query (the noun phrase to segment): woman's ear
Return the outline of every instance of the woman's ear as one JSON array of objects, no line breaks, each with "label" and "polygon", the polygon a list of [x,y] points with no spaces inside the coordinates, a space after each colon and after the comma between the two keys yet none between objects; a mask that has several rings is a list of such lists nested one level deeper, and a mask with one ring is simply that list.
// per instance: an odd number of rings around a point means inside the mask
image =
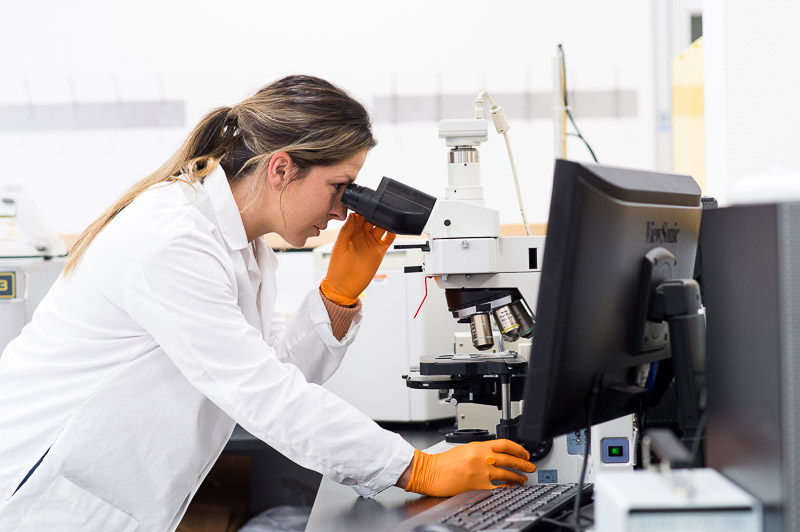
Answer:
[{"label": "woman's ear", "polygon": [[274,190],[278,190],[283,188],[287,183],[292,170],[293,170],[294,164],[289,154],[285,152],[276,152],[271,158],[267,170],[267,184]]}]

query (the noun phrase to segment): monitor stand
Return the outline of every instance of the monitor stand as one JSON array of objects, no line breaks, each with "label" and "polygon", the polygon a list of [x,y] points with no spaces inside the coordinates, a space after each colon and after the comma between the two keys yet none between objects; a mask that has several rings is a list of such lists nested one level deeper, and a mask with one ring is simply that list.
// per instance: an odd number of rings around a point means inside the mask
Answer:
[{"label": "monitor stand", "polygon": [[659,348],[669,342],[672,354],[671,362],[673,376],[666,372],[669,378],[674,377],[678,424],[684,444],[691,448],[700,424],[700,392],[705,386],[705,339],[706,327],[699,285],[694,279],[670,279],[669,275],[675,263],[675,257],[664,248],[655,248],[644,257],[640,299],[639,325],[634,337],[634,352],[644,353],[654,348]]}]

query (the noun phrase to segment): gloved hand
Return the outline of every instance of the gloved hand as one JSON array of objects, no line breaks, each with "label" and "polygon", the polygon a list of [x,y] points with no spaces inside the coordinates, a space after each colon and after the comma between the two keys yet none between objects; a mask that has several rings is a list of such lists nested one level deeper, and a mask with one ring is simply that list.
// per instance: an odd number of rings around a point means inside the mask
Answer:
[{"label": "gloved hand", "polygon": [[356,303],[358,297],[368,285],[374,276],[387,250],[397,236],[365,221],[362,215],[351,213],[340,230],[332,251],[327,273],[320,286],[325,297],[339,305],[350,306]]},{"label": "gloved hand", "polygon": [[473,489],[492,489],[500,486],[492,484],[492,480],[503,481],[507,484],[515,483],[522,484],[527,481],[527,477],[502,468],[504,467],[531,473],[536,470],[536,466],[528,461],[530,455],[522,446],[507,439],[501,439],[460,445],[439,454],[429,454],[416,450],[412,464],[411,478],[405,490],[438,497],[448,497]]}]

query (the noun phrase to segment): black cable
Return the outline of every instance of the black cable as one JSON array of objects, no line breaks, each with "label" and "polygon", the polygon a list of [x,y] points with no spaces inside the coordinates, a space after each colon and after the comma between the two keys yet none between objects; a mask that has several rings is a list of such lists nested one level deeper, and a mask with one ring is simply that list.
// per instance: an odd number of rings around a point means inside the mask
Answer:
[{"label": "black cable", "polygon": [[643,437],[646,423],[650,395],[650,391],[646,391],[643,402],[634,419],[634,438],[632,444],[634,463],[634,469],[643,467],[643,460],[640,454],[639,443]]},{"label": "black cable", "polygon": [[[590,146],[584,137],[579,133],[567,133],[568,136],[575,136],[581,139],[588,150],[594,161],[594,162],[599,163],[598,159]],[[567,115],[577,132],[577,127],[572,116],[571,112],[567,109]]]},{"label": "black cable", "polygon": [[562,45],[558,43],[558,47],[561,54],[562,70],[562,76],[564,83],[562,87],[562,92],[564,107],[566,108],[568,105],[568,99],[566,87],[567,87],[566,73],[565,62],[565,56]]},{"label": "black cable", "polygon": [[589,144],[580,132],[571,113],[568,106],[567,85],[566,77],[565,56],[562,45],[558,43],[558,47],[561,55],[562,69],[562,77],[564,82],[562,88],[562,94],[564,106],[567,116],[569,119],[576,132],[577,133],[566,133],[570,136],[576,136],[582,140],[592,157],[595,163],[599,162],[595,154]]},{"label": "black cable", "polygon": [[701,416],[696,429],[692,446],[691,453],[692,458],[690,467],[694,467],[697,462],[697,458],[702,437],[707,418],[707,410],[704,410]]},{"label": "black cable", "polygon": [[560,521],[556,519],[552,519],[547,517],[540,517],[539,521],[550,524],[555,525],[559,527],[569,529],[578,532],[583,532],[584,528],[579,525],[574,525]]},{"label": "black cable", "polygon": [[[572,513],[572,508],[563,508],[557,515],[548,517],[549,519],[553,519],[563,523]],[[583,515],[582,519],[589,522],[590,524],[594,524],[594,518],[589,516]],[[570,525],[567,523],[568,526],[573,526],[575,525]]]},{"label": "black cable", "polygon": [[[634,467],[642,468],[643,461],[640,455],[640,450],[637,444],[643,438],[644,434],[645,426],[647,422],[647,415],[650,408],[650,404],[652,393],[652,386],[646,389],[643,398],[635,414],[634,422],[634,436],[633,445]],[[655,369],[652,363],[649,371],[652,373]]]},{"label": "black cable", "polygon": [[573,513],[576,524],[576,529],[580,531],[585,530],[581,523],[582,517],[580,514],[580,507],[588,462],[588,458],[590,454],[591,439],[592,415],[595,408],[601,385],[600,381],[601,377],[599,375],[595,375],[592,382],[592,388],[587,403],[587,420],[586,439],[584,451],[584,457],[581,473],[579,479],[576,496],[573,508]]},{"label": "black cable", "polygon": [[[581,524],[581,518],[580,511],[581,497],[584,485],[584,481],[588,463],[588,458],[590,454],[591,436],[591,424],[590,422],[586,431],[586,440],[584,452],[584,458],[581,472],[579,480],[573,508],[573,513],[578,530],[583,530],[583,526]],[[591,421],[591,414],[586,414],[589,421]]]}]

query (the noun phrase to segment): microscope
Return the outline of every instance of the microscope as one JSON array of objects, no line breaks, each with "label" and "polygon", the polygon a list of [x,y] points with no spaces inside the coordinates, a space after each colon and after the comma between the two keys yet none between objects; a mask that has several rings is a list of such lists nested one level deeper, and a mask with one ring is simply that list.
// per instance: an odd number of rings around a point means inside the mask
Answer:
[{"label": "microscope", "polygon": [[[497,438],[516,440],[519,417],[512,417],[512,403],[521,400],[528,365],[527,354],[504,348],[509,344],[531,338],[535,332],[535,316],[545,241],[545,236],[500,236],[499,211],[484,206],[477,147],[488,138],[487,120],[477,119],[441,120],[438,132],[448,148],[448,183],[444,199],[439,199],[384,176],[376,191],[352,183],[344,192],[342,200],[347,207],[364,216],[367,221],[398,234],[417,235],[424,232],[428,237],[427,243],[408,245],[395,244],[395,248],[416,247],[423,251],[423,264],[405,270],[425,273],[444,291],[448,309],[455,320],[468,326],[473,349],[447,354],[428,354],[420,357],[420,364],[404,376],[407,387],[448,393],[451,404],[469,403],[495,406],[501,413],[493,434],[484,428],[463,428],[448,434],[445,441],[430,450],[437,452],[458,444]],[[529,482],[577,482],[588,437],[585,430],[526,446],[539,471],[531,475]],[[632,429],[628,418],[627,430]]]},{"label": "microscope", "polygon": [[[427,389],[451,386],[451,402],[493,405],[502,413],[495,432],[498,438],[516,439],[518,421],[511,417],[511,402],[520,400],[527,367],[527,359],[513,351],[504,349],[505,344],[531,338],[534,332],[535,311],[544,241],[544,236],[504,237],[500,235],[499,212],[484,206],[480,174],[478,145],[488,139],[487,122],[481,119],[441,120],[438,132],[448,148],[448,182],[445,198],[436,202],[424,229],[429,238],[422,268],[426,275],[434,277],[439,288],[444,289],[448,309],[458,322],[468,325],[474,352],[449,355],[428,355],[421,357],[419,369],[406,379],[409,387]],[[449,441],[462,442],[471,438],[493,436],[463,429],[448,436]],[[497,344],[497,353],[489,352]]]}]

